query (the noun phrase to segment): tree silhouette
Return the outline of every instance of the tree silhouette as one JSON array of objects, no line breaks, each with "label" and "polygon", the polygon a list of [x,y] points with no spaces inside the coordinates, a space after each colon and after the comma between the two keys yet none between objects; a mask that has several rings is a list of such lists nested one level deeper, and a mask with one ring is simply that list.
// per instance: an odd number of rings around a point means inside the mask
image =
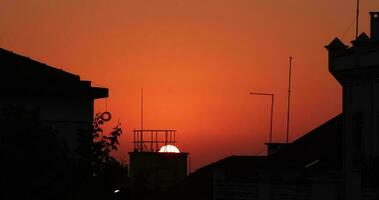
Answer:
[{"label": "tree silhouette", "polygon": [[[84,189],[81,190],[82,195],[79,195],[78,199],[82,198],[83,192],[87,199],[89,195],[93,199],[105,199],[110,198],[114,190],[127,182],[127,169],[125,165],[112,156],[112,152],[117,151],[119,143],[118,139],[122,133],[122,130],[119,123],[115,126],[109,134],[105,134],[103,127],[106,121],[102,118],[102,114],[96,113],[93,123],[89,130],[80,130],[79,135],[80,143],[78,151],[82,157],[82,171],[86,178]],[[90,135],[87,135],[89,131]]]},{"label": "tree silhouette", "polygon": [[125,166],[115,159],[110,153],[116,151],[119,143],[118,138],[123,133],[118,123],[107,136],[105,135],[102,126],[104,122],[99,114],[96,115],[92,126],[88,129],[79,131],[78,139],[80,144],[77,153],[68,150],[66,141],[57,137],[57,131],[51,126],[43,122],[39,118],[39,114],[38,110],[28,110],[10,105],[0,104],[0,171],[2,172],[0,176],[0,183],[2,187],[0,190],[0,199],[47,199],[51,200],[78,199],[110,199],[114,188],[127,181],[127,175]]}]

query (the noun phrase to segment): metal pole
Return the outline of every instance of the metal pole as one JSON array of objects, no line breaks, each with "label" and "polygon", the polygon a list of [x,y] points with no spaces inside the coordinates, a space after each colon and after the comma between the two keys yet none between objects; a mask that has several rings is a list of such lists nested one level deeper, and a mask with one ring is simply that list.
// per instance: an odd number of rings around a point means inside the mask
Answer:
[{"label": "metal pole", "polygon": [[292,57],[289,57],[289,77],[288,94],[288,101],[287,118],[287,127],[286,142],[288,145],[289,141],[289,131],[290,115],[290,101],[291,85],[291,79]]},{"label": "metal pole", "polygon": [[166,129],[165,134],[165,147],[167,145],[168,141],[168,131]]},{"label": "metal pole", "polygon": [[140,130],[140,151],[143,152],[143,132],[144,131]]},{"label": "metal pole", "polygon": [[271,109],[270,124],[269,142],[270,143],[272,143],[272,139],[273,125],[273,119],[274,103],[274,94],[270,93],[250,93],[250,95],[256,95],[271,96]]},{"label": "metal pole", "polygon": [[356,16],[356,33],[355,37],[357,40],[358,36],[359,22],[359,9],[360,1],[358,0],[357,1]]},{"label": "metal pole", "polygon": [[140,145],[141,145],[140,149],[142,153],[143,151],[143,88],[141,88],[141,128],[140,132],[141,130],[140,137],[141,135],[140,141]]},{"label": "metal pole", "polygon": [[158,152],[159,151],[158,146],[158,131],[155,131],[155,137],[156,141],[155,139],[156,147],[156,152]]},{"label": "metal pole", "polygon": [[155,152],[153,150],[153,146],[154,140],[153,131],[150,131],[151,137],[150,150],[151,152]]},{"label": "metal pole", "polygon": [[143,101],[143,88],[141,88],[141,130],[143,130],[143,106],[144,102]]},{"label": "metal pole", "polygon": [[134,143],[133,141],[134,147],[134,151],[136,151],[136,131],[135,128],[133,132],[134,138]]},{"label": "metal pole", "polygon": [[274,94],[272,94],[271,97],[272,98],[271,105],[271,115],[270,130],[270,135],[269,142],[272,143],[272,139],[273,125],[273,114],[274,106],[273,108],[274,102]]}]

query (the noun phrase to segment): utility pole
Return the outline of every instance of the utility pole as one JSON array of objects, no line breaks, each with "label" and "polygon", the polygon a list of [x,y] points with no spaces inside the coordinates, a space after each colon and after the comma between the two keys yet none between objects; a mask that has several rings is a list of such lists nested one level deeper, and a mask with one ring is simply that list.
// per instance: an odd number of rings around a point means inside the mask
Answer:
[{"label": "utility pole", "polygon": [[356,32],[355,37],[357,40],[358,36],[359,22],[359,12],[360,2],[361,1],[357,0],[356,11]]},{"label": "utility pole", "polygon": [[289,76],[288,93],[288,98],[287,115],[287,127],[286,142],[288,145],[289,141],[289,132],[290,116],[290,105],[291,89],[291,74],[292,68],[291,70],[292,66],[292,57],[289,57]]}]

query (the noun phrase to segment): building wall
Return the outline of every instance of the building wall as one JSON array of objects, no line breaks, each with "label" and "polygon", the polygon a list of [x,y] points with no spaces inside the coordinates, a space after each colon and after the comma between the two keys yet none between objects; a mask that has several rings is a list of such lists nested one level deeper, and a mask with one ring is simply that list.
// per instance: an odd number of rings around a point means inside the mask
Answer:
[{"label": "building wall", "polygon": [[57,137],[63,141],[64,141],[68,148],[71,152],[75,152],[78,146],[78,135],[80,129],[88,129],[92,123],[93,119],[93,100],[89,98],[52,98],[30,97],[24,98],[1,98],[1,105],[10,105],[34,112],[37,112],[40,120],[47,125],[51,126],[56,132]]},{"label": "building wall", "polygon": [[153,189],[165,188],[184,179],[187,175],[187,161],[188,153],[169,153],[147,152],[129,152],[130,157],[129,174],[132,181],[136,184],[142,184],[141,187],[145,187]]},{"label": "building wall", "polygon": [[[379,55],[379,49],[367,50],[368,46],[364,47],[352,47],[355,54],[349,54],[331,59],[331,71],[339,81],[343,87],[343,104],[344,126],[344,161],[345,185],[346,199],[355,199],[363,197],[363,189],[373,187],[378,188],[379,176],[376,169],[379,167],[379,110],[379,62],[377,58]],[[359,51],[365,51],[361,54]]]},{"label": "building wall", "polygon": [[378,156],[379,136],[378,128],[379,126],[379,82],[373,80],[371,81],[368,80],[359,84],[353,85],[345,86],[344,105],[345,103],[344,112],[346,113],[345,117],[346,123],[346,130],[352,138],[351,145],[356,153],[360,152],[361,156],[368,157],[374,157]]},{"label": "building wall", "polygon": [[295,176],[293,172],[283,172],[278,176],[273,176],[272,174],[265,172],[260,173],[256,176],[248,176],[238,179],[226,176],[225,170],[219,169],[214,169],[213,174],[213,192],[214,190],[213,199],[216,200],[237,199],[242,200],[290,200],[294,199],[303,200],[317,200],[321,199],[326,200],[338,200],[342,198],[341,179],[338,175],[338,173],[332,172],[333,173],[323,172],[313,173],[307,179],[308,184],[304,184],[304,182],[300,182],[292,181],[288,182],[288,178]]}]

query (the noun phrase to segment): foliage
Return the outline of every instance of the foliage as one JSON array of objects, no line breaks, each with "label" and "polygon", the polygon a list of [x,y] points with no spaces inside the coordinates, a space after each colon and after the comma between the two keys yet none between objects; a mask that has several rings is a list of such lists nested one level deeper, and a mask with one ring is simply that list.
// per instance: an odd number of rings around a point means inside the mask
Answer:
[{"label": "foliage", "polygon": [[84,161],[88,162],[92,169],[91,174],[99,174],[103,172],[107,165],[118,163],[120,163],[111,155],[112,151],[117,151],[119,143],[118,139],[122,133],[122,130],[119,122],[108,135],[104,134],[103,126],[105,122],[101,117],[101,113],[96,113],[92,126],[87,130],[79,130],[79,136],[80,144],[78,150]]},{"label": "foliage", "polygon": [[[121,125],[119,123],[111,129],[110,133],[106,134],[103,127],[106,121],[101,118],[101,113],[96,113],[92,126],[87,130],[83,130],[79,131],[80,146],[78,150],[82,157],[82,161],[81,166],[83,171],[82,175],[86,176],[84,185],[81,191],[81,195],[85,193],[85,197],[92,196],[92,199],[107,199],[119,185],[125,183],[127,180],[127,167],[112,156],[112,152],[117,151],[118,150],[119,140],[118,140],[122,133]],[[83,190],[89,191],[87,193]],[[78,197],[77,199],[82,199]]]},{"label": "foliage", "polygon": [[110,165],[121,165],[111,154],[112,151],[116,151],[118,150],[117,146],[119,145],[118,137],[122,134],[122,130],[120,127],[120,123],[117,124],[108,135],[104,135],[104,131],[102,127],[105,121],[102,119],[100,113],[96,114],[94,119],[92,133],[91,137],[92,142],[91,146],[92,158],[92,164],[95,174],[100,174],[104,172]]},{"label": "foliage", "polygon": [[[84,130],[78,132],[79,146],[77,154],[68,150],[67,142],[57,136],[57,131],[51,126],[40,120],[38,110],[27,110],[9,105],[0,104],[0,164],[0,169],[4,172],[0,179],[2,183],[6,183],[2,190],[0,190],[0,199],[105,199],[112,194],[113,189],[121,183],[127,182],[127,174],[126,167],[115,159],[110,153],[117,150],[119,144],[118,139],[122,133],[119,122],[111,131],[106,136],[102,127],[105,121],[101,119],[100,113],[96,115],[92,126]],[[79,153],[81,159],[76,159]]]}]

